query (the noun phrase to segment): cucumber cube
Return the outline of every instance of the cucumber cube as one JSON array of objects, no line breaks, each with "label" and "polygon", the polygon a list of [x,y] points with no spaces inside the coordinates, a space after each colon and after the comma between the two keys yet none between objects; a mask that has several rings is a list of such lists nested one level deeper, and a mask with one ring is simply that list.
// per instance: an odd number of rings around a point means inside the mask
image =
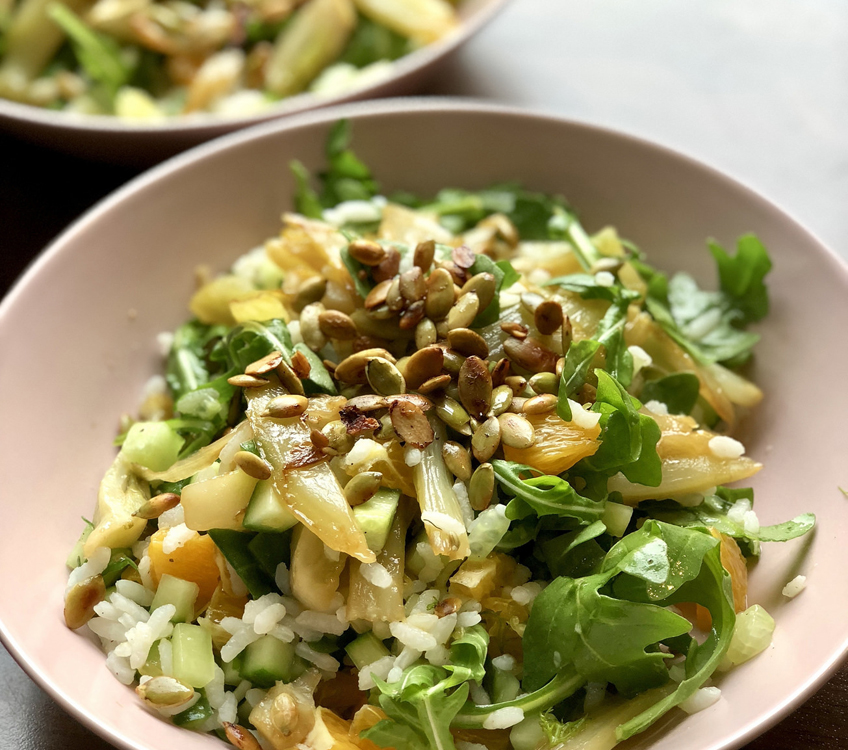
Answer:
[{"label": "cucumber cube", "polygon": [[150,609],[151,612],[166,604],[175,605],[176,611],[170,622],[177,623],[189,622],[194,621],[195,603],[199,593],[199,585],[167,574],[163,574],[160,581]]},{"label": "cucumber cube", "polygon": [[295,679],[294,670],[295,644],[284,642],[268,634],[248,645],[244,652],[244,657],[240,673],[242,678],[248,680],[256,686],[263,688],[270,688],[278,681],[289,682]]},{"label": "cucumber cube", "polygon": [[182,682],[195,688],[201,688],[208,684],[214,677],[215,662],[213,653],[211,636],[208,631],[199,626],[183,623],[177,623],[171,639],[173,650],[173,676]]}]

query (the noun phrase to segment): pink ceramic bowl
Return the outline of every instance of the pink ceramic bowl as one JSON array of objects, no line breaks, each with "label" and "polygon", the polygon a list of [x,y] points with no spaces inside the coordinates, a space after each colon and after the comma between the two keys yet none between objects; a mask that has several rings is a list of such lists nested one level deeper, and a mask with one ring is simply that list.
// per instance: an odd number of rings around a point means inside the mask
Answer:
[{"label": "pink ceramic bowl", "polygon": [[[848,505],[836,486],[845,482],[848,350],[843,343],[848,315],[848,271],[841,261],[777,207],[728,177],[665,148],[593,126],[488,106],[433,100],[411,100],[352,105],[281,120],[208,144],[154,169],[111,196],[73,225],[36,262],[0,306],[0,473],[5,511],[0,533],[0,634],[9,650],[34,679],[80,721],[119,747],[144,750],[212,748],[216,740],[175,728],[147,712],[131,690],[114,681],[96,644],[63,626],[64,560],[94,502],[99,479],[111,460],[119,415],[137,404],[143,383],[160,368],[154,336],[184,320],[196,264],[223,270],[239,254],[278,230],[280,212],[290,205],[293,185],[287,165],[295,156],[312,168],[321,164],[326,130],[341,115],[353,119],[356,151],[370,164],[387,190],[401,188],[428,193],[447,185],[477,188],[499,180],[519,180],[532,189],[563,193],[579,210],[591,231],[611,223],[647,251],[653,263],[667,270],[686,269],[710,284],[715,280],[703,241],[710,236],[730,245],[741,232],[756,231],[773,255],[772,313],[763,326],[753,374],[768,395],[743,435],[750,452],[767,466],[754,480],[760,520],[771,524],[810,510],[819,516],[815,537],[783,545],[768,545],[751,578],[751,600],[765,605],[778,622],[773,647],[722,679],[723,700],[706,711],[660,728],[633,746],[655,750],[727,750],[738,747],[791,711],[834,671],[848,648],[848,599],[844,595],[844,572],[848,567]],[[808,577],[808,589],[791,601],[780,596],[783,585],[801,571]]]},{"label": "pink ceramic bowl", "polygon": [[427,82],[437,75],[444,61],[483,27],[506,5],[509,0],[464,0],[457,10],[462,22],[456,30],[444,38],[396,61],[388,77],[335,96],[322,96],[306,93],[289,98],[261,113],[250,117],[226,117],[214,115],[194,115],[154,125],[123,121],[114,117],[75,114],[45,109],[0,99],[0,128],[38,143],[83,157],[131,165],[148,166],[203,142],[252,125],[290,115],[346,102],[419,93]]}]

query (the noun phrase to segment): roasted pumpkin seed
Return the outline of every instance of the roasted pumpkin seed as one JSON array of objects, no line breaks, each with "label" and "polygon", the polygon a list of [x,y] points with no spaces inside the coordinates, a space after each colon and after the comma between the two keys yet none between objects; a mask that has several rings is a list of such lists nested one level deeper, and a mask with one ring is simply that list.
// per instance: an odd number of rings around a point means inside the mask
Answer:
[{"label": "roasted pumpkin seed", "polygon": [[451,348],[464,356],[476,356],[482,359],[487,359],[489,352],[488,346],[482,336],[468,328],[456,328],[449,331],[447,339]]},{"label": "roasted pumpkin seed", "polygon": [[399,325],[400,329],[406,331],[414,329],[424,319],[425,308],[425,304],[424,300],[419,300],[410,304],[408,308],[401,314]]},{"label": "roasted pumpkin seed", "polygon": [[394,364],[396,361],[390,352],[382,348],[376,348],[359,351],[352,354],[341,361],[335,368],[334,374],[337,379],[345,383],[352,384],[365,384],[367,381],[365,370],[368,361],[376,357],[383,358]]},{"label": "roasted pumpkin seed", "polygon": [[493,274],[486,272],[482,272],[471,277],[462,287],[460,292],[460,296],[473,292],[477,294],[479,301],[480,310],[485,310],[493,300],[497,289],[497,282]]},{"label": "roasted pumpkin seed", "polygon": [[472,323],[480,310],[480,302],[476,292],[470,292],[460,298],[447,314],[447,325],[449,331],[458,328],[468,328]]},{"label": "roasted pumpkin seed", "polygon": [[272,468],[270,464],[259,456],[249,451],[240,450],[235,454],[233,459],[237,467],[251,477],[260,481],[266,480],[270,478],[272,474]]},{"label": "roasted pumpkin seed", "polygon": [[423,410],[416,404],[410,401],[402,400],[396,400],[391,404],[389,413],[391,418],[392,425],[399,436],[406,443],[420,449],[426,448],[434,439],[434,432]]},{"label": "roasted pumpkin seed", "polygon": [[251,388],[260,387],[268,384],[269,380],[263,378],[245,374],[238,374],[228,378],[227,382],[232,386],[244,388]]},{"label": "roasted pumpkin seed", "polygon": [[387,248],[385,258],[376,266],[372,268],[372,276],[375,282],[378,283],[391,279],[397,275],[399,271],[401,257],[399,251],[394,248]]},{"label": "roasted pumpkin seed", "polygon": [[383,357],[372,357],[365,366],[365,373],[367,381],[376,392],[384,396],[405,393],[406,389],[406,382],[399,369],[389,360]]},{"label": "roasted pumpkin seed", "polygon": [[[444,423],[453,429],[458,432],[463,432],[468,424],[470,417],[468,413],[459,402],[448,396],[435,403],[435,409],[438,416]],[[470,435],[470,430],[465,433]]]},{"label": "roasted pumpkin seed", "polygon": [[452,259],[455,264],[461,268],[466,269],[470,268],[474,263],[476,259],[476,254],[470,247],[463,245],[452,249]]},{"label": "roasted pumpkin seed", "polygon": [[351,257],[360,263],[369,267],[376,266],[386,258],[386,250],[378,243],[370,240],[362,239],[357,239],[348,244],[348,251]]},{"label": "roasted pumpkin seed", "polygon": [[345,498],[350,506],[353,507],[360,505],[369,499],[379,490],[383,478],[380,472],[367,471],[361,472],[349,480],[343,489]]},{"label": "roasted pumpkin seed", "polygon": [[437,340],[437,336],[436,327],[432,320],[428,318],[423,318],[416,327],[415,332],[415,344],[417,349],[422,349],[428,346],[435,344]]},{"label": "roasted pumpkin seed", "polygon": [[510,371],[510,364],[509,360],[505,358],[500,358],[491,371],[492,374],[493,386],[497,387],[505,383]]},{"label": "roasted pumpkin seed", "polygon": [[327,285],[327,279],[321,276],[314,276],[305,280],[298,289],[293,304],[294,309],[299,313],[308,305],[319,301],[325,296]]},{"label": "roasted pumpkin seed", "polygon": [[501,429],[501,440],[504,445],[518,449],[530,448],[535,442],[535,429],[531,423],[521,415],[507,412],[502,414],[498,418]]},{"label": "roasted pumpkin seed", "polygon": [[520,340],[513,338],[509,338],[504,341],[504,350],[514,364],[533,373],[544,372],[555,372],[557,355],[535,339],[531,338]]},{"label": "roasted pumpkin seed", "polygon": [[444,350],[440,346],[431,345],[418,350],[409,357],[405,369],[407,384],[411,390],[417,390],[424,382],[441,374],[445,356]]},{"label": "roasted pumpkin seed", "polygon": [[534,312],[534,325],[541,335],[552,335],[563,323],[564,318],[561,305],[553,300],[546,300],[538,305]]},{"label": "roasted pumpkin seed", "polygon": [[523,376],[517,375],[513,375],[505,378],[505,384],[510,386],[515,397],[524,392],[528,381]]},{"label": "roasted pumpkin seed", "polygon": [[472,356],[466,359],[459,372],[458,381],[459,394],[463,405],[472,417],[483,419],[491,406],[492,386],[491,375],[484,361],[478,357]]},{"label": "roasted pumpkin seed", "polygon": [[274,398],[268,404],[264,416],[276,418],[289,418],[299,416],[305,412],[308,407],[308,399],[304,396],[292,394],[286,394]]},{"label": "roasted pumpkin seed", "polygon": [[553,394],[545,393],[528,399],[524,405],[523,412],[527,414],[544,414],[549,412],[556,408],[558,400],[557,396]]},{"label": "roasted pumpkin seed", "polygon": [[326,310],[318,315],[318,322],[320,330],[327,338],[343,340],[353,340],[357,335],[357,329],[352,319],[346,314],[337,310]]},{"label": "roasted pumpkin seed", "polygon": [[365,413],[376,410],[388,408],[388,402],[382,395],[372,394],[363,394],[350,399],[347,404],[353,406]]},{"label": "roasted pumpkin seed", "polygon": [[135,517],[149,520],[158,518],[165,512],[177,506],[180,502],[180,496],[174,493],[167,492],[156,495],[142,505],[133,515]]},{"label": "roasted pumpkin seed", "polygon": [[500,423],[496,417],[490,417],[483,422],[473,433],[471,443],[473,455],[476,459],[482,463],[488,461],[495,453],[500,445],[501,437]]},{"label": "roasted pumpkin seed", "polygon": [[74,631],[86,624],[95,614],[94,607],[105,598],[106,587],[102,575],[96,575],[74,585],[69,591],[65,598],[64,615],[66,626]]},{"label": "roasted pumpkin seed", "polygon": [[364,300],[364,307],[368,310],[375,310],[386,303],[388,291],[392,284],[392,279],[388,279],[379,283],[372,288]]},{"label": "roasted pumpkin seed", "polygon": [[227,740],[238,750],[261,750],[261,746],[251,732],[244,727],[240,725],[227,722],[222,722],[222,726]]},{"label": "roasted pumpkin seed", "polygon": [[386,297],[386,305],[388,309],[394,312],[398,312],[403,309],[406,303],[400,291],[400,277],[396,276],[391,280]]},{"label": "roasted pumpkin seed", "polygon": [[425,315],[436,322],[447,316],[455,301],[455,295],[452,277],[449,272],[442,268],[436,268],[429,276],[427,280],[427,290],[425,304]]},{"label": "roasted pumpkin seed", "polygon": [[466,448],[459,443],[454,441],[446,441],[442,447],[442,457],[448,469],[458,479],[466,483],[472,476],[472,466],[470,454]]},{"label": "roasted pumpkin seed", "polygon": [[443,374],[426,380],[418,389],[419,393],[426,394],[445,388],[451,383],[451,376],[447,374]]},{"label": "roasted pumpkin seed", "polygon": [[261,376],[274,370],[283,360],[283,356],[281,352],[277,351],[272,352],[258,360],[254,361],[245,368],[245,374],[253,376]]},{"label": "roasted pumpkin seed", "polygon": [[413,255],[413,264],[424,272],[428,271],[432,265],[435,254],[435,242],[433,239],[420,242],[416,245]]},{"label": "roasted pumpkin seed", "polygon": [[554,373],[550,372],[536,373],[529,379],[528,384],[533,391],[537,394],[557,394],[559,386],[559,377]]},{"label": "roasted pumpkin seed", "polygon": [[291,367],[282,359],[277,367],[276,371],[281,383],[290,393],[301,396],[305,395],[303,384],[301,378],[306,378],[311,370],[311,366],[305,356],[300,351],[296,351],[292,356],[292,362],[294,366],[295,362],[301,372],[305,371],[306,374],[301,376],[296,373],[293,367]]},{"label": "roasted pumpkin seed", "polygon": [[508,385],[504,384],[493,389],[491,399],[490,414],[496,417],[508,410],[513,400],[514,396],[512,389]]},{"label": "roasted pumpkin seed", "polygon": [[399,282],[400,292],[403,298],[409,302],[413,302],[424,299],[427,287],[425,278],[422,269],[417,266],[413,266],[412,268],[402,273],[399,278]]},{"label": "roasted pumpkin seed", "polygon": [[525,339],[528,334],[528,328],[524,325],[516,321],[501,323],[500,326],[501,330],[513,337],[517,339]]},{"label": "roasted pumpkin seed", "polygon": [[175,708],[187,703],[194,698],[195,692],[193,688],[172,677],[161,675],[153,678],[137,686],[136,691],[142,701],[154,708]]},{"label": "roasted pumpkin seed", "polygon": [[482,511],[489,507],[494,496],[495,484],[495,474],[494,469],[491,463],[485,462],[480,464],[471,476],[468,489],[470,506],[476,511]]}]

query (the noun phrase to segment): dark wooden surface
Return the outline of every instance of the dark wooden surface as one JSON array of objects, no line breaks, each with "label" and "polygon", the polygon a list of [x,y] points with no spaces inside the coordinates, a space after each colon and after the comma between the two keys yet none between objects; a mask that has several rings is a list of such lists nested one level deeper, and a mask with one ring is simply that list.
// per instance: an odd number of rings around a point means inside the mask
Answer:
[{"label": "dark wooden surface", "polygon": [[[848,36],[848,6],[840,0],[807,0],[802,4],[788,0],[716,0],[680,4],[678,0],[594,0],[517,0],[447,68],[431,92],[482,97],[542,109],[623,128],[704,157],[779,200],[844,255],[848,246],[848,182],[845,178],[848,155],[846,56]],[[136,170],[79,160],[0,135],[0,294],[4,293],[35,255],[71,221],[105,195],[137,174]],[[108,746],[72,719],[25,675],[0,645],[0,750],[105,750]],[[747,750],[848,750],[848,668],[843,668],[810,700],[781,723],[747,746]]]}]

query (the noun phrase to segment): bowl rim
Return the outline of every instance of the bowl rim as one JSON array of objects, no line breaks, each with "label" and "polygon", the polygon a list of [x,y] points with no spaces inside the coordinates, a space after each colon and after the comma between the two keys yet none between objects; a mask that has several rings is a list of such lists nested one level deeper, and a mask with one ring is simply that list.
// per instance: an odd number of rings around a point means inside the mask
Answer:
[{"label": "bowl rim", "polygon": [[[217,138],[173,157],[145,171],[100,200],[69,225],[31,261],[0,302],[0,323],[39,270],[70,241],[87,230],[117,205],[160,180],[217,154],[271,134],[333,122],[339,119],[413,113],[466,113],[536,121],[621,140],[676,160],[709,176],[786,219],[806,235],[832,269],[848,283],[848,263],[792,214],[725,170],[720,170],[685,152],[619,129],[576,118],[565,117],[546,111],[452,97],[405,97],[351,103],[299,113],[293,117],[273,120]],[[737,733],[722,740],[709,750],[736,750],[778,723],[813,695],[842,665],[848,655],[848,634],[836,645],[832,657],[758,721],[746,725]],[[124,750],[147,750],[105,727],[72,697],[63,693],[46,674],[29,664],[24,652],[0,620],[0,640],[23,671],[71,716],[103,739]]]},{"label": "bowl rim", "polygon": [[381,90],[386,86],[414,75],[451,54],[489,23],[512,0],[481,0],[482,6],[461,19],[457,28],[442,38],[393,61],[391,73],[365,85],[355,87],[330,96],[305,92],[283,99],[260,112],[246,116],[230,116],[211,113],[198,113],[184,117],[172,117],[157,124],[149,124],[144,121],[122,120],[113,115],[95,115],[57,111],[0,98],[0,130],[4,121],[26,123],[57,132],[68,131],[81,134],[106,134],[120,136],[190,136],[210,138],[222,132],[248,127],[274,119],[294,116],[301,113],[380,95]]}]

